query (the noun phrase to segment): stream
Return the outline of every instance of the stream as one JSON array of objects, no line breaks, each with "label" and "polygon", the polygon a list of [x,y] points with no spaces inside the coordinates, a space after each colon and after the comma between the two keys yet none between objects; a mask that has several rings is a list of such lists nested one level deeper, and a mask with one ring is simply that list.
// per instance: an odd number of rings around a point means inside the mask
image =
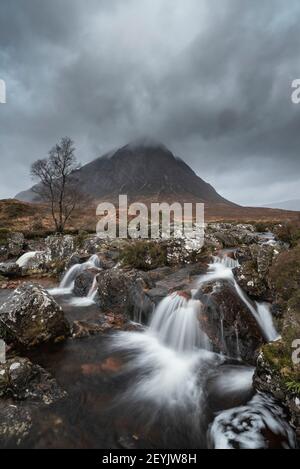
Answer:
[{"label": "stream", "polygon": [[[252,385],[254,369],[239,360],[239,344],[237,335],[237,354],[233,358],[213,351],[209,339],[200,327],[201,303],[193,297],[201,285],[215,279],[226,279],[232,283],[238,295],[256,320],[266,341],[276,340],[278,336],[267,304],[252,304],[236,282],[232,270],[238,263],[225,255],[213,259],[206,274],[200,277],[194,286],[191,300],[175,292],[165,298],[154,311],[149,324],[144,324],[141,331],[118,332],[81,339],[67,341],[61,344],[44,346],[29,353],[29,358],[51,372],[58,382],[68,393],[68,398],[49,407],[35,409],[35,429],[23,443],[24,447],[37,448],[100,448],[104,449],[127,448],[167,449],[234,448],[295,448],[295,435],[286,420],[285,411],[269,396],[254,393]],[[76,299],[72,293],[76,275],[89,267],[101,267],[94,255],[87,263],[71,267],[59,286],[51,291],[63,308],[70,322],[76,320],[95,321],[100,316],[99,308],[94,301],[97,291],[94,284],[86,298]],[[0,295],[1,304],[5,299],[5,292]]]}]

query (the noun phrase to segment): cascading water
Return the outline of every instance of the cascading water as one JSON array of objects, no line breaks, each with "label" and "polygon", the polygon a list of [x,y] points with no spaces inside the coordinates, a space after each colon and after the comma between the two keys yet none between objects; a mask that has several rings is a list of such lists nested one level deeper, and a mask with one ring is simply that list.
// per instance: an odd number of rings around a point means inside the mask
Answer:
[{"label": "cascading water", "polygon": [[[170,438],[167,428],[172,428],[172,435],[179,432],[181,441],[184,445],[184,435],[189,435],[188,443],[202,447],[207,446],[206,433],[211,418],[208,409],[212,408],[221,409],[210,430],[210,439],[214,447],[229,447],[231,443],[230,437],[242,447],[247,446],[245,433],[249,439],[249,446],[259,448],[267,445],[263,435],[255,436],[256,431],[269,429],[286,439],[286,445],[293,447],[292,432],[284,422],[282,410],[265,397],[253,397],[252,383],[254,368],[238,365],[226,365],[227,357],[211,352],[209,339],[201,329],[199,318],[202,313],[202,303],[193,296],[190,300],[186,294],[173,293],[160,302],[153,314],[149,326],[142,332],[121,332],[114,336],[112,350],[126,356],[126,364],[120,373],[130,377],[131,386],[121,395],[119,402],[123,402],[131,415],[145,430],[151,433],[153,425],[166,425],[164,435]],[[214,258],[213,263],[209,266],[208,273],[200,278],[199,284],[213,280],[225,279],[233,283],[239,296],[253,314],[268,339],[272,340],[278,336],[273,325],[271,315],[267,305],[257,304],[257,310],[241,290],[234,279],[232,269],[239,265],[237,261],[226,256],[225,258]],[[236,404],[241,411],[241,417],[237,432],[226,432],[223,427],[228,415],[233,417]],[[258,407],[259,411],[256,423],[251,428],[245,429],[245,421],[248,415],[255,415]],[[239,333],[236,329],[237,355],[240,355],[239,340]],[[279,414],[281,419],[276,429],[275,422]],[[219,321],[222,330],[224,318],[222,314]],[[264,416],[268,416],[268,422],[264,422]],[[221,410],[231,407],[230,411]],[[226,342],[222,331],[222,340]],[[222,430],[223,439],[219,436]]]},{"label": "cascading water", "polygon": [[214,257],[213,262],[209,266],[207,274],[200,277],[198,283],[198,287],[207,282],[218,280],[227,280],[232,283],[239,297],[247,307],[254,317],[267,341],[273,341],[277,340],[279,336],[274,326],[270,309],[267,304],[256,303],[256,309],[255,307],[235,280],[232,270],[240,265],[237,261],[226,256],[222,257]]},{"label": "cascading water", "polygon": [[190,351],[200,347],[209,351],[209,341],[207,337],[201,330],[199,323],[199,319],[201,312],[201,305],[200,301],[191,299],[187,300],[184,296],[174,293],[163,300],[155,311],[151,322],[149,331],[154,334],[165,344],[180,352]]},{"label": "cascading water", "polygon": [[[80,264],[76,264],[69,269],[64,276],[58,288],[52,289],[48,291],[55,296],[68,295],[72,293],[73,291],[76,278],[83,272],[90,269],[100,269],[101,265],[98,255],[92,255],[87,262]],[[93,285],[89,293],[87,298],[79,298],[77,303],[81,302],[80,306],[86,306],[83,304],[86,299],[86,304],[90,304],[94,301],[97,291],[95,285],[96,278],[95,277]],[[71,302],[75,307],[77,298],[73,298]]]}]

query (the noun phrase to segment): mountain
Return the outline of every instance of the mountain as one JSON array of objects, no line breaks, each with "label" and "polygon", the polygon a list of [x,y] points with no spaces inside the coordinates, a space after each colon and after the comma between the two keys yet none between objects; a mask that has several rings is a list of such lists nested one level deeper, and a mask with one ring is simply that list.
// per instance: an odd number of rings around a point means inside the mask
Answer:
[{"label": "mountain", "polygon": [[265,205],[263,206],[265,207],[279,209],[294,211],[300,211],[300,199],[295,199],[293,200],[285,201],[283,202],[273,203]]},{"label": "mountain", "polygon": [[[143,139],[129,144],[115,151],[94,160],[74,172],[80,190],[96,200],[113,200],[121,194],[127,194],[130,200],[138,200],[154,198],[160,200],[186,202],[193,201],[236,206],[218,194],[212,186],[204,181],[181,159],[177,157],[161,143],[154,142],[147,139]],[[16,199],[28,202],[38,201],[34,192],[30,190],[17,194]]]}]

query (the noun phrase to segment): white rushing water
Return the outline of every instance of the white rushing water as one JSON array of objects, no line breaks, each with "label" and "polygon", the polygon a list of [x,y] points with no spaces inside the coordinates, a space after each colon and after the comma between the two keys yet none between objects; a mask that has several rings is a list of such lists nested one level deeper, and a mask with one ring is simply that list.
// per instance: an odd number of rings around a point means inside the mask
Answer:
[{"label": "white rushing water", "polygon": [[199,318],[201,313],[201,304],[199,300],[187,299],[183,296],[174,292],[173,294],[167,297],[159,304],[154,313],[150,325],[149,333],[153,333],[160,339],[163,344],[168,345],[174,349],[183,352],[201,348],[208,350],[210,349],[209,341],[206,335],[201,330],[199,322]]},{"label": "white rushing water", "polygon": [[33,259],[40,255],[42,255],[45,253],[42,251],[33,251],[23,254],[16,262],[16,264],[21,268],[26,268],[30,263]]},{"label": "white rushing water", "polygon": [[[176,415],[175,425],[186,425],[187,421],[191,431],[197,432],[203,436],[203,429],[208,418],[209,398],[220,404],[224,401],[239,405],[249,400],[249,404],[218,413],[211,427],[209,433],[210,443],[215,448],[229,448],[233,446],[249,448],[264,448],[268,444],[263,434],[266,429],[285,438],[287,446],[294,447],[293,433],[285,421],[282,409],[266,396],[253,396],[253,380],[254,368],[240,365],[226,365],[226,357],[212,352],[209,339],[201,329],[199,318],[202,313],[202,303],[198,300],[188,298],[185,294],[173,293],[164,299],[155,309],[148,328],[143,332],[122,332],[114,335],[112,350],[126,354],[127,361],[121,373],[129,373],[131,385],[122,398],[139,413],[144,409],[151,408],[151,420],[168,412],[171,419]],[[255,318],[268,340],[274,340],[277,336],[268,305],[260,304],[253,305],[235,281],[232,269],[238,266],[238,262],[226,256],[225,258],[215,258],[207,273],[199,279],[199,285],[212,280],[226,279],[235,286],[237,294]],[[220,315],[220,326],[222,330],[224,318]],[[237,331],[237,356],[239,353],[239,340]]]},{"label": "white rushing water", "polygon": [[269,431],[283,440],[283,447],[287,449],[296,447],[296,442],[294,433],[286,421],[286,416],[281,408],[277,405],[275,401],[268,396],[261,394],[257,394],[253,398],[247,405],[227,410],[218,414],[213,423],[210,429],[210,435],[211,443],[214,449],[233,449],[237,448],[244,449],[264,449],[268,448],[268,442],[264,435]]},{"label": "white rushing water", "polygon": [[253,304],[238,284],[234,277],[232,269],[239,266],[238,262],[226,256],[222,258],[218,257],[214,257],[213,263],[209,264],[208,273],[199,278],[198,287],[207,282],[218,280],[227,280],[232,283],[239,297],[253,315],[267,341],[274,341],[278,339],[279,335],[275,328],[270,308],[266,303],[257,303]]},{"label": "white rushing water", "polygon": [[[92,255],[87,262],[80,264],[76,264],[69,269],[64,276],[58,288],[56,288],[49,290],[49,293],[56,296],[70,295],[73,291],[76,278],[83,272],[90,269],[99,269],[101,265],[98,255]],[[86,305],[91,304],[94,300],[97,290],[94,296],[89,291],[88,298],[74,298],[70,300],[74,306],[84,306],[84,300],[86,300]],[[93,285],[94,289],[95,287],[94,283]],[[78,299],[77,304],[75,303]]]}]

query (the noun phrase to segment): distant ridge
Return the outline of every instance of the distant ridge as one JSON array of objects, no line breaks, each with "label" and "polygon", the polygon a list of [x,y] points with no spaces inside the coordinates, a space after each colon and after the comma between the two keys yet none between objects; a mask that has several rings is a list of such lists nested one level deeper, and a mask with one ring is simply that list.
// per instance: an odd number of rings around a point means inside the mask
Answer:
[{"label": "distant ridge", "polygon": [[300,211],[300,199],[295,199],[293,200],[285,201],[283,202],[273,203],[265,205],[263,206],[265,207],[279,209],[295,211]]}]

